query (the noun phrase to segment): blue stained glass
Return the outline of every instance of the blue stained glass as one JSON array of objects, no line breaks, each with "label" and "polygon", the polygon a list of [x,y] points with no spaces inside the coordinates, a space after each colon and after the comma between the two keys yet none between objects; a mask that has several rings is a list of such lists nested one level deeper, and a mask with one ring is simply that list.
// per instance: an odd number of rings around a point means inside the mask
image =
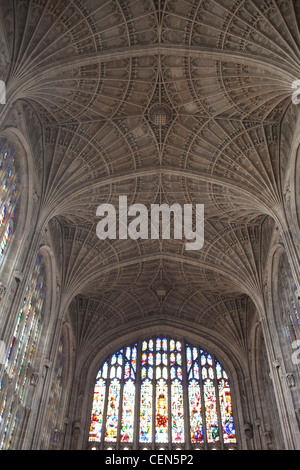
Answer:
[{"label": "blue stained glass", "polygon": [[197,360],[198,358],[198,353],[197,348],[194,347],[193,350],[193,360]]},{"label": "blue stained glass", "polygon": [[117,356],[114,354],[111,359],[111,364],[115,364],[117,361]]},{"label": "blue stained glass", "polygon": [[141,372],[141,377],[144,378],[147,376],[147,371],[146,367],[142,367]]}]

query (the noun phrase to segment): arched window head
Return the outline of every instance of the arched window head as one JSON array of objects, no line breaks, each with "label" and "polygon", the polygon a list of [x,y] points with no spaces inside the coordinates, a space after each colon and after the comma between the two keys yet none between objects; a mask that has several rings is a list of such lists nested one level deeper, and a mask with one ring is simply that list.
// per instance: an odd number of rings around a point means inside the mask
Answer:
[{"label": "arched window head", "polygon": [[0,264],[1,264],[14,233],[16,210],[18,204],[20,187],[20,176],[15,163],[15,151],[12,146],[0,139]]},{"label": "arched window head", "polygon": [[132,449],[185,449],[187,444],[190,448],[235,448],[236,439],[229,382],[226,372],[218,361],[210,354],[181,340],[162,336],[145,339],[121,349],[107,358],[98,372],[95,384],[89,436],[89,441],[97,444],[100,449],[122,449],[126,447]]}]

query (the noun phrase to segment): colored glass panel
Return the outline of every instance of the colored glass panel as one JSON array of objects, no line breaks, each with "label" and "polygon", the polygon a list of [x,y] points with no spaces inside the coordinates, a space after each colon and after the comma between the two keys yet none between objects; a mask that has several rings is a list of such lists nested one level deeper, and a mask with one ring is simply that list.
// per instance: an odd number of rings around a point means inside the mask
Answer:
[{"label": "colored glass panel", "polygon": [[108,404],[106,420],[106,426],[105,441],[110,442],[115,442],[117,439],[118,417],[119,412],[120,392],[120,384],[119,380],[115,378],[112,381],[109,387],[108,398]]},{"label": "colored glass panel", "polygon": [[[34,265],[33,272],[26,289],[23,306],[20,312],[11,343],[10,350],[5,366],[11,378],[16,377],[15,384],[15,391],[18,391],[20,398],[22,398],[27,377],[27,372],[34,358],[40,333],[43,311],[43,307],[45,296],[45,268],[42,256],[39,255]],[[13,357],[13,363],[9,362]]]},{"label": "colored glass panel", "polygon": [[[23,306],[20,310],[14,331],[4,369],[10,380],[11,386],[15,394],[21,403],[24,399],[26,391],[29,391],[29,383],[28,378],[32,373],[42,327],[45,296],[46,291],[45,284],[46,279],[44,262],[42,256],[38,255],[35,263],[24,294]],[[4,432],[0,448],[9,448],[15,423],[11,421],[13,416],[10,411],[3,426]]]},{"label": "colored glass panel", "polygon": [[160,378],[156,385],[156,429],[155,438],[156,442],[161,443],[168,443],[168,387],[166,381]]},{"label": "colored glass panel", "polygon": [[133,442],[134,413],[135,403],[135,385],[134,381],[130,379],[125,383],[123,391],[123,401],[122,412],[121,435],[121,442]]},{"label": "colored glass panel", "polygon": [[[219,441],[219,428],[217,412],[216,397],[216,393],[215,388],[213,382],[210,378],[205,378],[203,386],[204,394],[205,414],[206,418],[207,438],[208,442],[214,442]],[[207,372],[206,370],[206,374],[202,374],[208,376]]]},{"label": "colored glass panel", "polygon": [[141,388],[140,413],[140,442],[149,443],[152,441],[152,401],[153,389],[152,380],[147,379],[142,383]]},{"label": "colored glass panel", "polygon": [[106,381],[101,378],[97,380],[94,391],[93,405],[91,421],[89,439],[91,441],[101,441],[102,428],[103,420],[103,415],[105,399],[106,391]]},{"label": "colored glass panel", "polygon": [[220,406],[222,426],[223,437],[224,443],[235,443],[236,441],[235,431],[233,419],[231,398],[229,385],[227,380],[221,379],[218,386],[219,388],[219,392]]},{"label": "colored glass panel", "polygon": [[183,396],[183,388],[180,380],[176,379],[171,383],[171,398],[172,420],[172,443],[184,443],[184,419]]},{"label": "colored glass panel", "polygon": [[203,422],[201,404],[201,397],[200,386],[198,382],[194,379],[189,382],[189,409],[190,421],[191,443],[201,443],[204,441],[203,428]]}]

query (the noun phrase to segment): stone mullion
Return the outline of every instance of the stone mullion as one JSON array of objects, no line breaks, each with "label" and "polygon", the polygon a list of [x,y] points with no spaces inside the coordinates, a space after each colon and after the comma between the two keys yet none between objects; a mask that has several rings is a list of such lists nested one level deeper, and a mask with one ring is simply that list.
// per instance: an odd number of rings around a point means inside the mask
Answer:
[{"label": "stone mullion", "polygon": [[141,340],[139,339],[137,343],[137,356],[136,354],[137,360],[136,367],[135,390],[135,399],[134,418],[134,422],[133,443],[133,449],[138,451],[139,445],[139,439],[140,417],[140,407],[141,385],[141,368],[142,350]]},{"label": "stone mullion", "polygon": [[197,348],[198,355],[199,375],[200,394],[201,398],[201,411],[203,423],[203,430],[204,446],[207,451],[208,448],[208,440],[206,422],[206,412],[205,407],[204,390],[204,386],[202,376],[202,372],[201,357],[200,348]]},{"label": "stone mullion", "polygon": [[155,407],[156,401],[156,338],[157,340],[156,336],[153,341],[153,379],[152,400],[152,450],[155,450],[155,439],[156,423],[155,419],[156,405]]},{"label": "stone mullion", "polygon": [[[117,440],[116,445],[118,450],[120,449],[121,437],[121,427],[122,419],[123,403],[123,399],[125,380],[124,378],[125,374],[125,366],[126,360],[125,349],[127,348],[123,348],[122,361],[122,373],[120,381],[120,391],[119,404],[118,417],[117,436]],[[117,364],[118,364],[118,358],[117,360]],[[118,366],[117,365],[117,370],[118,370]]]},{"label": "stone mullion", "polygon": [[167,381],[168,401],[168,447],[170,451],[172,448],[172,406],[171,408],[172,403],[171,390],[172,383],[170,373],[170,339],[168,336],[167,341]]},{"label": "stone mullion", "polygon": [[106,383],[106,389],[104,405],[103,414],[102,428],[101,437],[101,449],[103,449],[105,445],[105,439],[106,425],[107,413],[108,403],[109,389],[111,381],[110,377],[111,367],[111,357],[110,355],[108,362],[108,367]]},{"label": "stone mullion", "polygon": [[191,448],[190,422],[189,404],[189,400],[188,398],[189,394],[188,387],[188,374],[187,370],[186,347],[186,343],[184,339],[182,341],[182,373],[183,371],[182,377],[183,397],[184,419],[184,433],[185,449],[188,450]]},{"label": "stone mullion", "polygon": [[212,365],[214,377],[213,381],[215,388],[216,404],[217,410],[218,422],[219,438],[222,450],[224,449],[223,429],[220,405],[220,401],[218,383],[216,372],[216,369],[215,358],[212,354]]}]

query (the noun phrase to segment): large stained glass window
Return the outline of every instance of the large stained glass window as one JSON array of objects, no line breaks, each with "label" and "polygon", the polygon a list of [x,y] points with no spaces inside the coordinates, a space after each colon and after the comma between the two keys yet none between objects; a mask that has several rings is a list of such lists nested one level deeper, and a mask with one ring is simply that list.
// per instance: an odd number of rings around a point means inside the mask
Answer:
[{"label": "large stained glass window", "polygon": [[20,176],[15,164],[15,149],[0,139],[0,265],[4,257],[5,253],[13,236],[16,211],[19,197],[20,185]]},{"label": "large stained glass window", "polygon": [[188,344],[182,340],[162,336],[141,340],[134,344],[121,349],[107,358],[98,373],[95,384],[89,435],[90,447],[102,449],[194,449],[236,449],[236,437],[233,416],[231,394],[228,376],[219,361],[212,355],[195,346]]},{"label": "large stained glass window", "polygon": [[[14,330],[6,362],[4,366],[4,371],[9,378],[10,384],[10,392],[7,401],[9,400],[9,407],[6,403],[4,415],[2,419],[2,435],[0,441],[0,449],[9,449],[14,429],[14,423],[13,411],[16,403],[23,404],[34,367],[34,362],[40,337],[43,319],[46,282],[44,261],[42,256],[38,255],[34,264],[31,276],[27,284],[23,301]],[[2,402],[0,406],[3,407]]]}]

